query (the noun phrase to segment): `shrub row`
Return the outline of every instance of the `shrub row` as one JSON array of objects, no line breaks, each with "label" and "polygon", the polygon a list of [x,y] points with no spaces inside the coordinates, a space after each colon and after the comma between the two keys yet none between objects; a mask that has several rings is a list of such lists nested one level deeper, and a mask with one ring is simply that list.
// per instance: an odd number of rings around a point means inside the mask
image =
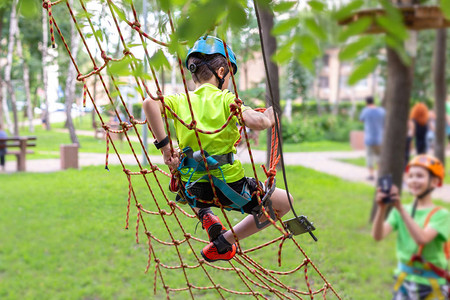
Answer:
[{"label": "shrub row", "polygon": [[299,115],[297,113],[290,123],[285,117],[282,121],[283,130],[282,134],[284,143],[299,143],[307,141],[311,141],[328,140],[344,142],[350,141],[349,140],[350,131],[355,130],[360,130],[363,128],[363,124],[350,118],[328,114],[320,116],[316,116],[307,114]]}]

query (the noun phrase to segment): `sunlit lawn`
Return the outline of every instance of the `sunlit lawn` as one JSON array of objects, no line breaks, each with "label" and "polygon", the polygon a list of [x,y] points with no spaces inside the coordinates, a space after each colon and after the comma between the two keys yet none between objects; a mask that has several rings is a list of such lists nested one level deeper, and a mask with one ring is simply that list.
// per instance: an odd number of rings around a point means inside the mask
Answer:
[{"label": "sunlit lawn", "polygon": [[[130,230],[124,230],[128,192],[128,182],[120,167],[111,166],[111,172],[106,172],[101,166],[46,174],[19,173],[0,176],[1,185],[0,202],[2,213],[0,260],[0,299],[166,299],[159,278],[157,282],[157,296],[153,296],[153,283],[155,263],[152,259],[149,274],[144,273],[148,257],[145,236],[141,231],[139,245],[135,245],[136,207],[131,205]],[[297,213],[307,215],[317,228],[315,233],[319,240],[316,244],[307,234],[295,238],[343,299],[389,299],[393,281],[391,276],[395,261],[393,237],[380,243],[375,243],[370,236],[368,220],[373,190],[365,185],[351,183],[300,167],[287,167],[287,173],[290,191],[296,199],[294,205]],[[232,272],[214,270],[208,267],[208,271],[217,283],[233,289],[242,289],[241,280]],[[251,257],[267,267],[277,269],[278,243],[261,251],[252,252]],[[132,180],[135,193],[145,208],[155,210],[155,206],[147,188],[140,176],[133,176]],[[295,267],[303,258],[288,239],[283,246],[282,257],[283,268]],[[144,215],[149,232],[166,241],[171,241],[160,217]],[[180,263],[172,247],[164,246],[152,241],[162,263],[173,266]],[[271,228],[242,242],[242,246],[247,249],[265,242],[280,235],[275,229]],[[181,270],[164,270],[166,284],[176,288],[184,287],[186,280]],[[196,221],[179,214],[181,222],[188,232],[205,240],[206,236],[199,226],[195,234]],[[189,270],[189,280],[194,285],[207,286],[211,284],[200,269]],[[303,272],[283,278],[290,285],[305,290]],[[178,240],[182,238],[178,224],[173,217],[166,216],[166,221]],[[169,212],[169,207],[163,202],[152,175],[147,175],[162,208]],[[207,292],[197,291],[193,292],[203,299],[218,299],[217,293],[213,290]],[[186,246],[181,246],[180,253],[187,262],[193,263],[194,256]],[[310,267],[308,272],[315,288],[320,288],[321,282]],[[242,214],[230,212],[228,216],[233,224],[242,218]],[[177,293],[171,292],[172,299],[186,299],[190,296],[184,292]],[[241,299],[243,297],[225,293],[226,299]],[[197,255],[203,244],[193,242]],[[160,178],[162,188],[167,188],[167,178]],[[218,266],[230,266],[219,261]],[[336,299],[328,294],[327,299]]]},{"label": "sunlit lawn", "polygon": [[[70,135],[64,127],[64,123],[54,123],[50,131],[45,130],[41,125],[34,126],[34,132],[29,132],[27,127],[22,127],[20,133],[24,136],[28,135],[37,137],[36,142],[37,146],[31,149],[35,153],[27,155],[27,159],[36,159],[59,158],[60,146],[64,144],[71,144]],[[94,132],[92,126],[92,117],[89,113],[81,117],[76,117],[73,119],[76,130],[79,132],[77,136],[81,146],[78,152],[91,153],[106,153],[106,143],[99,133],[98,138],[94,138]],[[288,152],[334,151],[351,151],[349,143],[343,142],[325,141],[306,142],[297,144],[283,144],[283,151]],[[123,141],[116,141],[114,142],[118,150],[121,154],[131,154],[132,152],[127,140],[123,137]],[[258,147],[255,147],[252,141],[252,149],[266,150],[265,137],[265,132],[260,134],[260,142]],[[142,148],[139,142],[130,142],[137,153],[142,153]],[[149,155],[157,155],[161,153],[153,147],[148,147]],[[127,132],[131,137],[136,137],[136,133],[132,129]],[[153,139],[149,135],[149,145]],[[137,125],[139,129],[143,130],[141,125]],[[92,132],[85,136],[86,131]],[[110,151],[113,151],[112,145],[110,145]],[[141,130],[140,135],[142,139],[142,130]]]},{"label": "sunlit lawn", "polygon": [[[345,162],[359,166],[366,166],[365,158],[363,156],[362,158],[350,159],[341,159],[339,160]],[[450,184],[450,167],[448,167],[450,163],[450,157],[446,157],[446,175],[444,178],[444,183],[446,184]]]},{"label": "sunlit lawn", "polygon": [[[293,144],[287,143],[282,143],[283,151],[286,152],[311,152],[334,151],[351,151],[352,149],[349,142],[341,142],[325,140],[319,141],[307,141],[300,143]],[[259,136],[259,143],[257,147],[256,147],[254,142],[255,141],[251,140],[251,145],[252,149],[264,150],[267,149],[266,141],[267,139],[266,132],[261,132]]]},{"label": "sunlit lawn", "polygon": [[[34,154],[27,155],[27,159],[59,158],[60,146],[64,144],[72,144],[70,137],[68,132],[61,132],[62,126],[61,128],[58,124],[49,131],[45,130],[42,126],[35,126],[35,131],[31,132],[23,130],[21,134],[25,136],[37,136],[36,146],[29,150],[34,150]],[[106,153],[106,141],[99,134],[99,138],[95,138],[93,132],[90,136],[78,134],[77,137],[81,146],[78,152],[93,153]],[[132,154],[131,148],[127,140],[124,137],[122,141],[118,140],[113,142],[121,154]],[[141,153],[142,145],[137,142],[131,142],[132,147],[139,153]],[[148,147],[151,155],[160,154],[154,147]],[[110,151],[113,151],[112,145],[110,145]]]}]

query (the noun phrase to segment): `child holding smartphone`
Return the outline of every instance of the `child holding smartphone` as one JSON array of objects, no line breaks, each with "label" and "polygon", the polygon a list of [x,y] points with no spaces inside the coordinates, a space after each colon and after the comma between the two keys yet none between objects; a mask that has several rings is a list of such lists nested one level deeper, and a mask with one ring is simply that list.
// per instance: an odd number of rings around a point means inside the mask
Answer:
[{"label": "child holding smartphone", "polygon": [[[438,207],[433,203],[431,194],[434,189],[442,185],[445,172],[443,165],[437,158],[429,155],[419,155],[411,160],[407,167],[407,185],[412,195],[416,197],[415,205],[402,205],[398,188],[394,185],[390,190],[389,195],[382,192],[381,187],[377,189],[376,200],[378,207],[372,229],[372,235],[376,241],[382,240],[393,231],[398,231],[396,251],[398,262],[396,272],[397,282],[394,288],[393,300],[426,299],[448,299],[449,293],[446,282],[448,259],[444,251],[450,232],[450,212],[444,208]],[[390,212],[385,221],[387,209],[391,204],[394,208]]]}]

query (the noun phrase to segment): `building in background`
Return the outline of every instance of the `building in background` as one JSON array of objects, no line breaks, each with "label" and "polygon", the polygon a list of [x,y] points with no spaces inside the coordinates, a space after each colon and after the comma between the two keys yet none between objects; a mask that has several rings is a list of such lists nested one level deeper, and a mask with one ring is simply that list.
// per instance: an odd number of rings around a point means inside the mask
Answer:
[{"label": "building in background", "polygon": [[353,70],[352,64],[347,62],[340,62],[338,57],[339,53],[339,49],[335,48],[326,50],[325,54],[323,57],[317,73],[318,75],[315,79],[312,97],[319,100],[333,104],[337,102],[358,102],[362,101],[368,96],[372,96],[377,99],[382,99],[384,92],[384,80],[378,75],[378,69],[373,73],[352,86],[348,86],[348,79]]}]

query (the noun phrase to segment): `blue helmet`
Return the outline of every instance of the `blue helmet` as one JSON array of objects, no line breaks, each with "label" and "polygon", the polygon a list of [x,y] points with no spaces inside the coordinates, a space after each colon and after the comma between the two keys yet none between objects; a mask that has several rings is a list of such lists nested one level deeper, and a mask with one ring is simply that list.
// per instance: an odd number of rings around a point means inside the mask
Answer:
[{"label": "blue helmet", "polygon": [[[197,40],[193,46],[188,52],[185,63],[186,66],[189,70],[189,66],[187,65],[190,55],[194,53],[200,53],[209,55],[216,54],[220,54],[226,57],[224,45],[222,40],[216,37],[212,36],[207,36],[205,37],[201,37]],[[230,61],[233,67],[234,74],[238,73],[237,72],[237,66],[236,57],[231,49],[227,44],[227,49]]]}]

